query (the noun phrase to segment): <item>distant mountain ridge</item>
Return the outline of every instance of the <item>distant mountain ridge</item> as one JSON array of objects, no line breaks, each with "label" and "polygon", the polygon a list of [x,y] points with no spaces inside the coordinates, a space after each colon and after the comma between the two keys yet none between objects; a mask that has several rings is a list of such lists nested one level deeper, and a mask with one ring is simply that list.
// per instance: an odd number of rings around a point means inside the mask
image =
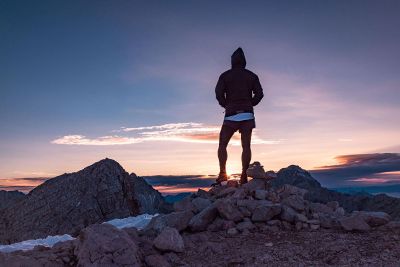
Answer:
[{"label": "distant mountain ridge", "polygon": [[143,213],[155,213],[167,211],[168,207],[160,193],[147,184],[144,180],[133,173],[129,175],[116,161],[109,159],[104,159],[89,166],[78,172],[62,175],[48,180],[31,191],[24,197],[0,211],[0,243],[10,243],[33,238],[42,238],[48,235],[64,234],[66,233],[74,235],[81,229],[93,223],[99,223],[107,220],[137,215]]},{"label": "distant mountain ridge", "polygon": [[383,211],[391,215],[395,219],[400,219],[400,199],[398,198],[388,196],[384,194],[373,195],[365,194],[348,194],[339,192],[322,187],[320,183],[315,179],[312,176],[309,172],[295,165],[292,165],[277,172],[277,178],[272,181],[272,186],[277,187],[281,186],[285,184],[290,184],[307,190],[308,192],[305,196],[306,199],[314,202],[326,203],[330,201],[338,201],[340,205],[347,211],[350,212],[355,210],[374,211]]}]

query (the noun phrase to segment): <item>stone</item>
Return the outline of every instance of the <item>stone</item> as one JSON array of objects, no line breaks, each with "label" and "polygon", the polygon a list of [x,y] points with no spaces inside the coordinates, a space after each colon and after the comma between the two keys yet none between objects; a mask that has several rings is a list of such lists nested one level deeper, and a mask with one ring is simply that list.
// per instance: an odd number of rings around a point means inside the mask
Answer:
[{"label": "stone", "polygon": [[348,217],[344,217],[339,219],[339,222],[342,228],[347,231],[361,231],[361,232],[365,231],[369,231],[371,228],[365,221],[361,216],[350,216]]},{"label": "stone", "polygon": [[309,203],[310,210],[313,212],[317,213],[321,213],[334,214],[334,209],[333,209],[327,205],[320,203]]},{"label": "stone", "polygon": [[297,221],[295,224],[295,229],[298,231],[302,229],[303,223],[301,221]]},{"label": "stone", "polygon": [[230,235],[234,235],[238,234],[238,230],[235,228],[231,228],[227,230],[227,234]]},{"label": "stone", "polygon": [[292,226],[289,222],[283,221],[282,220],[282,225],[285,230],[292,230]]},{"label": "stone", "polygon": [[191,210],[186,210],[188,211],[173,212],[168,214],[162,215],[157,216],[152,218],[148,225],[146,226],[144,230],[153,230],[157,233],[159,233],[166,227],[171,227],[175,228],[179,231],[183,231],[187,228],[190,221],[193,218],[194,214]]},{"label": "stone", "polygon": [[209,199],[201,198],[202,197],[197,197],[192,200],[192,202],[195,207],[195,213],[197,213],[203,210],[207,207],[211,205],[212,203]]},{"label": "stone", "polygon": [[233,205],[228,201],[219,201],[216,205],[219,213],[221,217],[231,221],[237,222],[242,220],[244,216],[243,215],[239,210],[238,207],[236,207]]},{"label": "stone", "polygon": [[304,200],[301,196],[297,195],[290,195],[282,200],[281,203],[291,207],[292,208],[298,211],[302,211],[305,209]]},{"label": "stone", "polygon": [[329,201],[331,202],[327,202],[326,205],[332,209],[334,210],[332,211],[336,211],[337,208],[339,208],[339,204],[338,201]]},{"label": "stone", "polygon": [[320,225],[318,224],[309,224],[310,229],[313,230],[318,230],[320,227]]},{"label": "stone", "polygon": [[278,194],[276,192],[272,191],[267,191],[266,198],[268,200],[274,203],[276,203],[280,202],[280,198]]},{"label": "stone", "polygon": [[390,215],[384,212],[380,212],[362,211],[355,211],[351,214],[357,216],[361,216],[368,225],[372,227],[376,227],[381,226],[388,223],[391,219]]},{"label": "stone", "polygon": [[267,191],[265,190],[255,190],[254,195],[255,198],[259,200],[263,200],[266,199],[267,193]]},{"label": "stone", "polygon": [[231,197],[231,198],[236,199],[244,199],[247,195],[247,191],[245,189],[241,188],[240,188],[236,190]]},{"label": "stone", "polygon": [[237,205],[240,207],[244,207],[248,209],[252,214],[254,211],[258,206],[265,205],[274,204],[270,201],[266,200],[261,200],[243,199],[239,199],[241,200],[237,200]]},{"label": "stone", "polygon": [[207,230],[210,231],[214,231],[227,230],[227,229],[235,227],[235,223],[232,221],[225,220],[220,218],[221,217],[217,217],[212,223],[208,225]]},{"label": "stone", "polygon": [[227,186],[230,187],[235,187],[235,188],[239,187],[239,183],[238,180],[228,180],[227,182]]},{"label": "stone", "polygon": [[267,220],[267,225],[271,226],[275,226],[280,227],[282,226],[282,221],[278,220],[269,220],[268,222]]},{"label": "stone", "polygon": [[216,218],[218,211],[215,205],[210,205],[199,213],[192,217],[190,221],[189,222],[189,226],[190,230],[194,231],[194,232],[206,230],[208,225]]},{"label": "stone", "polygon": [[255,161],[254,163],[250,164],[250,165],[246,172],[248,176],[253,178],[254,179],[266,179],[266,175],[265,171],[263,167],[260,163],[260,162]]},{"label": "stone", "polygon": [[141,262],[139,249],[136,244],[126,232],[118,229],[110,224],[94,224],[80,231],[79,239],[76,240],[76,245],[74,253],[77,259],[77,266],[116,266],[140,266]]},{"label": "stone", "polygon": [[238,188],[232,187],[228,187],[226,188],[221,191],[216,195],[218,199],[219,198],[223,198],[229,195],[234,194],[237,189]]},{"label": "stone", "polygon": [[255,222],[263,222],[267,221],[271,219],[277,215],[280,214],[281,210],[281,206],[278,204],[271,204],[269,205],[265,205],[259,206],[255,209],[251,218],[252,221]]},{"label": "stone", "polygon": [[197,193],[195,194],[199,197],[200,197],[208,199],[211,197],[210,193],[202,189],[198,189]]},{"label": "stone", "polygon": [[237,229],[242,232],[243,231],[246,229],[249,230],[251,230],[255,228],[255,225],[250,221],[245,221],[238,223],[236,226]]},{"label": "stone", "polygon": [[304,196],[307,192],[307,190],[300,188],[289,184],[285,184],[279,188],[278,191],[280,197],[282,198],[286,198],[292,195],[297,195],[303,198]]},{"label": "stone", "polygon": [[192,203],[192,199],[191,196],[187,196],[179,201],[175,202],[173,205],[174,210],[178,212],[181,211],[195,211],[196,209],[195,205]]},{"label": "stone", "polygon": [[145,261],[148,266],[151,267],[169,267],[171,266],[167,260],[161,255],[157,254],[153,254],[145,257]]},{"label": "stone", "polygon": [[264,174],[266,175],[266,179],[271,179],[269,180],[273,179],[276,179],[277,177],[277,175],[274,171],[270,170],[272,171],[268,171]]},{"label": "stone", "polygon": [[293,222],[294,222],[297,215],[297,212],[295,210],[288,206],[282,205],[282,210],[280,214],[280,219],[284,221],[292,223]]},{"label": "stone", "polygon": [[264,179],[252,179],[247,183],[243,185],[242,184],[242,188],[247,190],[249,192],[253,192],[256,190],[266,190],[269,188],[268,181]]},{"label": "stone", "polygon": [[335,215],[339,217],[341,217],[345,215],[346,214],[344,208],[342,207],[338,207],[335,211]]},{"label": "stone", "polygon": [[239,211],[241,212],[244,217],[249,217],[253,214],[245,207],[238,207]]},{"label": "stone", "polygon": [[307,220],[308,220],[306,216],[300,213],[297,213],[295,216],[295,221],[298,222],[307,222]]},{"label": "stone", "polygon": [[184,250],[184,242],[181,235],[179,233],[177,229],[169,227],[165,227],[162,231],[155,239],[153,242],[154,247],[161,251],[166,252],[172,251],[175,252],[183,252]]}]

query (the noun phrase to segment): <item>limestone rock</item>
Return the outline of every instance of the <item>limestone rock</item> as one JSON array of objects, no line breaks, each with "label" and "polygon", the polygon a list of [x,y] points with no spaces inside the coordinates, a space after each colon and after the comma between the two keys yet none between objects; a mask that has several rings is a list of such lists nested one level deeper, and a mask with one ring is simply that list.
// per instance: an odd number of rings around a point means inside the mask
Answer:
[{"label": "limestone rock", "polygon": [[188,225],[190,220],[193,218],[194,214],[192,211],[188,210],[186,211],[174,212],[167,214],[163,215],[159,215],[155,217],[154,216],[146,227],[145,230],[153,230],[157,233],[161,232],[165,227],[171,227],[175,228],[179,231],[182,231],[186,229]]},{"label": "limestone rock", "polygon": [[253,178],[254,179],[264,179],[266,178],[266,174],[264,169],[260,162],[255,161],[254,163],[250,164],[250,165],[246,172],[248,176]]},{"label": "limestone rock", "polygon": [[263,222],[267,221],[271,219],[275,216],[281,213],[281,205],[277,204],[269,204],[271,205],[266,205],[258,206],[254,211],[251,220],[254,222]]},{"label": "limestone rock", "polygon": [[171,266],[167,260],[161,255],[157,254],[153,254],[145,257],[145,261],[148,266],[151,267],[169,267]]},{"label": "limestone rock", "polygon": [[154,241],[154,246],[158,249],[165,252],[169,251],[178,252],[183,252],[184,250],[184,242],[182,238],[177,229],[169,227],[165,227],[162,231],[156,238]]},{"label": "limestone rock", "polygon": [[344,217],[338,220],[342,228],[347,231],[369,231],[371,228],[365,221],[362,217],[363,216],[351,216],[347,217]]},{"label": "limestone rock", "polygon": [[189,223],[189,228],[193,231],[202,231],[206,230],[208,225],[216,218],[218,212],[216,207],[214,206],[216,205],[210,205],[192,218]]},{"label": "limestone rock", "polygon": [[79,236],[74,253],[78,260],[78,266],[106,266],[104,265],[113,266],[140,266],[141,262],[139,250],[136,244],[125,231],[119,230],[113,226],[108,224],[94,224],[82,230]]},{"label": "limestone rock", "polygon": [[202,197],[198,197],[192,200],[192,204],[194,205],[195,209],[195,213],[197,213],[203,210],[207,207],[211,205],[212,203],[209,199],[201,198]]},{"label": "limestone rock", "polygon": [[219,201],[216,205],[219,213],[221,217],[231,221],[237,222],[243,219],[243,214],[239,211],[238,207],[236,207],[233,205],[228,201]]},{"label": "limestone rock", "polygon": [[262,200],[266,199],[267,193],[267,191],[265,190],[255,190],[254,194],[255,192],[254,197],[257,199]]},{"label": "limestone rock", "polygon": [[352,215],[357,216],[361,216],[368,225],[372,227],[376,227],[381,226],[388,223],[391,219],[390,215],[384,212],[380,212],[360,211],[354,211]]},{"label": "limestone rock", "polygon": [[297,195],[290,195],[282,200],[281,203],[291,207],[292,208],[298,211],[302,211],[305,209],[304,200],[301,196]]}]

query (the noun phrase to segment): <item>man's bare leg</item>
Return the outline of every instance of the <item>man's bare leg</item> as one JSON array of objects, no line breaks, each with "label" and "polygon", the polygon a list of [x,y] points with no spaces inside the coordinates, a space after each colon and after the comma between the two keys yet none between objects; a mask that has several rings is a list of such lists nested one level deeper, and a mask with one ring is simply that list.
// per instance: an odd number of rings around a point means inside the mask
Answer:
[{"label": "man's bare leg", "polygon": [[218,155],[220,171],[218,178],[217,177],[217,182],[221,182],[227,180],[226,167],[227,157],[228,159],[227,150],[227,146],[229,142],[235,131],[230,127],[223,125],[220,132],[219,139]]},{"label": "man's bare leg", "polygon": [[242,162],[242,172],[240,182],[242,184],[247,183],[247,176],[246,172],[249,167],[249,166],[251,159],[251,141],[252,129],[241,130],[241,136],[242,154],[242,158],[241,156]]}]

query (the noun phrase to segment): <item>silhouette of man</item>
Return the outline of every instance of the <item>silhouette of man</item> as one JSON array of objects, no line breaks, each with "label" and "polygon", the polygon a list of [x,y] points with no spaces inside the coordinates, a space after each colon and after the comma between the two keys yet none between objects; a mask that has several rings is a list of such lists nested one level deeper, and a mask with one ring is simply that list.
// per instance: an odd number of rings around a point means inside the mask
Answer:
[{"label": "silhouette of man", "polygon": [[221,74],[215,88],[216,98],[221,106],[225,109],[225,115],[219,138],[218,154],[220,170],[216,183],[219,184],[223,181],[229,180],[226,172],[227,150],[227,146],[234,133],[238,130],[241,134],[242,156],[242,172],[240,180],[241,184],[247,183],[247,177],[246,170],[248,169],[251,159],[251,137],[253,128],[255,128],[254,107],[260,102],[263,97],[263,91],[257,75],[245,68],[246,64],[245,56],[243,51],[240,47],[231,55],[231,69]]}]

